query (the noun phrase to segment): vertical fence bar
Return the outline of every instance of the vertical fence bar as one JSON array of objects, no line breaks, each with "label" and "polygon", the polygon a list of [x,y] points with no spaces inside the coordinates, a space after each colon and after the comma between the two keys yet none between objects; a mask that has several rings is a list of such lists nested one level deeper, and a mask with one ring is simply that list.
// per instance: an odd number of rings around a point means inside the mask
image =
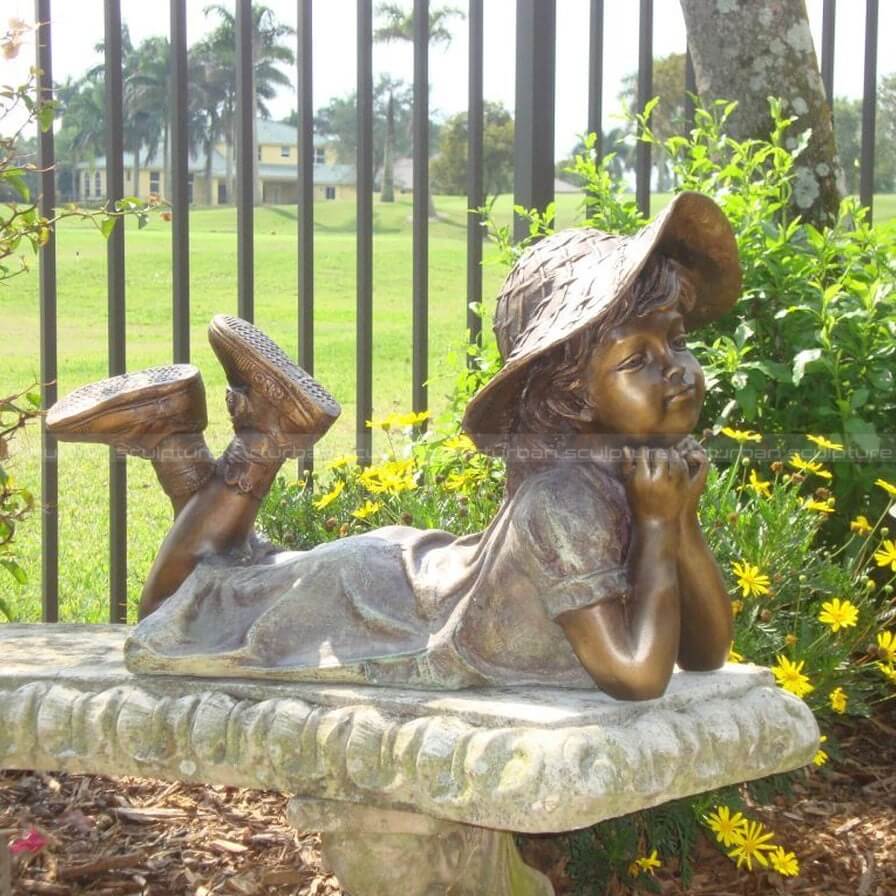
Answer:
[{"label": "vertical fence bar", "polygon": [[604,46],[604,0],[591,0],[590,11],[589,43],[588,110],[588,132],[596,134],[595,154],[598,161],[603,157],[602,104]]},{"label": "vertical fence bar", "polygon": [[[107,204],[111,207],[124,196],[123,135],[123,90],[121,21],[120,0],[106,0],[104,6],[106,173]],[[127,606],[127,548],[126,457],[116,455],[115,448],[110,451],[110,622],[115,623],[125,622]],[[109,376],[125,373],[125,228],[123,220],[118,220],[107,242],[108,357]]]},{"label": "vertical fence bar", "polygon": [[879,7],[878,0],[866,0],[865,50],[864,57],[864,84],[862,110],[862,126],[860,184],[860,203],[868,208],[868,221],[871,222],[873,215],[874,183],[874,163],[875,149],[877,78],[877,54]]},{"label": "vertical fence bar", "polygon": [[833,83],[834,61],[835,33],[836,0],[824,0],[823,9],[821,51],[821,75],[828,103],[833,107]]},{"label": "vertical fence bar", "polygon": [[253,64],[253,21],[251,0],[236,0],[236,47],[237,181],[238,286],[238,315],[245,320],[254,321],[254,217],[256,153],[254,136],[255,110],[255,98]]},{"label": "vertical fence bar", "polygon": [[685,130],[688,135],[695,126],[695,102],[693,98],[697,93],[696,79],[692,56],[689,47],[686,51],[685,80]]},{"label": "vertical fence bar", "polygon": [[[313,231],[313,186],[314,154],[313,129],[312,0],[298,0],[297,13],[297,40],[298,60],[297,83],[298,115],[298,199],[297,220],[298,234],[298,329],[299,365],[312,375],[314,371],[314,254]],[[308,449],[300,461],[300,471],[310,471],[313,464],[313,449]]]},{"label": "vertical fence bar", "polygon": [[170,98],[171,169],[172,183],[168,188],[171,192],[173,213],[172,228],[172,295],[173,359],[175,363],[188,363],[190,359],[189,299],[189,224],[188,165],[189,161],[187,111],[187,49],[186,0],[170,0]]},{"label": "vertical fence bar", "polygon": [[366,425],[366,421],[372,418],[372,368],[373,343],[372,339],[373,247],[373,103],[372,46],[372,0],[357,0],[357,71],[358,127],[356,210],[357,218],[356,279],[356,451],[359,461],[364,464],[369,463],[372,455],[372,432]]},{"label": "vertical fence bar", "polygon": [[413,303],[412,407],[415,413],[427,410],[428,348],[428,253],[429,179],[429,96],[428,73],[429,23],[429,0],[414,0],[413,11],[414,18],[413,155]]},{"label": "vertical fence bar", "polygon": [[312,62],[312,0],[298,0],[297,19],[298,79],[297,87],[298,103],[298,137],[299,153],[297,174],[299,187],[298,206],[298,262],[299,328],[298,332],[299,364],[311,375],[314,370],[314,330],[313,325],[314,307],[313,206],[313,168],[314,164]]},{"label": "vertical fence bar", "polygon": [[[468,94],[468,136],[467,257],[466,324],[472,344],[481,345],[482,316],[473,309],[482,302],[482,256],[483,222],[481,215],[475,211],[484,205],[483,178],[483,145],[484,123],[483,92],[483,56],[484,34],[483,0],[469,0],[469,71]],[[471,355],[467,356],[468,367],[476,359]]]},{"label": "vertical fence bar", "polygon": [[[652,74],[653,0],[640,0],[639,27],[639,58],[637,104],[639,113],[643,111],[645,105],[653,96]],[[650,206],[651,148],[650,144],[639,140],[636,147],[636,199],[638,207],[643,215],[650,216]]]},{"label": "vertical fence bar", "polygon": [[[556,0],[517,0],[516,48],[515,121],[514,153],[515,157],[514,184],[515,204],[542,210],[554,199],[554,137]],[[528,234],[528,222],[519,216],[514,217],[514,240],[519,241]]]},{"label": "vertical fence bar", "polygon": [[[45,421],[41,416],[41,562],[42,618],[44,622],[58,622],[58,460],[56,439],[46,430]],[[40,368],[41,408],[45,411],[57,400],[57,291],[55,235],[51,228],[47,241],[40,249],[39,263],[40,339]],[[36,0],[35,11],[37,38],[38,97],[41,102],[53,101],[51,0]],[[39,212],[42,217],[52,218],[56,204],[54,135],[51,127],[45,131],[38,130],[38,166],[40,170]]]}]

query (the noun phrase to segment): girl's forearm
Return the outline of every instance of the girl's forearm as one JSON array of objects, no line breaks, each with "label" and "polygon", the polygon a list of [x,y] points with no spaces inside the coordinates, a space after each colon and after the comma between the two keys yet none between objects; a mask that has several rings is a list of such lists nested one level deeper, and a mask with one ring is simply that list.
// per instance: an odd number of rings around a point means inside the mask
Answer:
[{"label": "girl's forearm", "polygon": [[705,542],[695,514],[680,522],[677,574],[681,599],[681,638],[678,661],[682,668],[702,671],[719,668],[726,661],[729,647],[733,638],[733,624],[730,598],[719,567]]}]

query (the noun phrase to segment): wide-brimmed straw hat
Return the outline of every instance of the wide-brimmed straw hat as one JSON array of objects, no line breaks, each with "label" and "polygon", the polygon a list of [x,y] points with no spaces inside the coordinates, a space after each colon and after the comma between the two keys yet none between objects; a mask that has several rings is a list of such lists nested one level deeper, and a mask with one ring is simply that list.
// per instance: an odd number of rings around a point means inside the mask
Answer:
[{"label": "wide-brimmed straw hat", "polygon": [[525,251],[506,279],[497,300],[494,327],[504,366],[469,402],[462,426],[480,449],[494,454],[503,451],[531,363],[573,336],[605,319],[611,308],[629,297],[631,285],[654,252],[675,260],[686,269],[697,293],[693,308],[683,311],[686,329],[693,330],[720,317],[734,305],[741,291],[741,272],[736,243],[730,223],[714,201],[701,193],[685,192],[677,195],[652,223],[627,238],[588,228],[565,230],[549,236]]}]

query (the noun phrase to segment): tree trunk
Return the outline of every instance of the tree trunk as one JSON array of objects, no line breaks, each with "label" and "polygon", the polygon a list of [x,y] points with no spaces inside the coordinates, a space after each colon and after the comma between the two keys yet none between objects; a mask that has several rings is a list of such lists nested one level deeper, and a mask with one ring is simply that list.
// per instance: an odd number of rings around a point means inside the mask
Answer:
[{"label": "tree trunk", "polygon": [[205,142],[206,157],[205,162],[206,196],[206,203],[210,208],[214,203],[212,180],[212,164],[214,145],[214,130],[213,126],[210,130],[208,139]]},{"label": "tree trunk", "polygon": [[771,124],[767,98],[773,96],[781,98],[784,114],[796,119],[788,132],[790,145],[795,146],[800,134],[812,130],[808,145],[795,162],[792,204],[793,211],[815,225],[826,225],[836,216],[842,189],[842,176],[834,142],[831,111],[825,97],[805,7],[805,0],[681,0],[694,67],[698,91],[704,101],[719,99],[737,100],[738,106],[729,121],[729,134],[736,139],[768,138]]},{"label": "tree trunk", "polygon": [[140,142],[138,140],[135,146],[134,153],[133,175],[132,192],[129,194],[139,199],[139,182],[140,160]]},{"label": "tree trunk", "polygon": [[234,138],[235,121],[227,131],[227,138],[225,142],[225,157],[226,179],[228,195],[228,202],[234,205],[234,198],[236,194],[236,187],[233,172],[233,163],[235,136]]},{"label": "tree trunk", "polygon": [[390,92],[387,108],[387,116],[383,163],[383,178],[380,202],[394,203],[394,156],[395,134],[394,107],[394,95]]}]

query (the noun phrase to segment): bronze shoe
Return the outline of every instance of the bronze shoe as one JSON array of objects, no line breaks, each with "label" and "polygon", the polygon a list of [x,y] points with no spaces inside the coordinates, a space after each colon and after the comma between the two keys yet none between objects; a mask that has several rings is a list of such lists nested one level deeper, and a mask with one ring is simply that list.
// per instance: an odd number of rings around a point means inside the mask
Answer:
[{"label": "bronze shoe", "polygon": [[204,386],[198,369],[189,364],[174,364],[120,375],[81,387],[53,405],[47,413],[46,422],[48,431],[61,441],[95,442],[111,445],[121,452],[151,458],[162,440],[174,434],[203,432],[207,424]]},{"label": "bronze shoe", "polygon": [[209,327],[209,341],[224,369],[231,388],[228,394],[228,407],[238,434],[253,430],[274,442],[270,447],[286,456],[294,456],[302,452],[325,433],[340,415],[341,408],[336,400],[306,372],[296,365],[272,340],[251,324],[242,319],[227,315],[216,315]]}]

